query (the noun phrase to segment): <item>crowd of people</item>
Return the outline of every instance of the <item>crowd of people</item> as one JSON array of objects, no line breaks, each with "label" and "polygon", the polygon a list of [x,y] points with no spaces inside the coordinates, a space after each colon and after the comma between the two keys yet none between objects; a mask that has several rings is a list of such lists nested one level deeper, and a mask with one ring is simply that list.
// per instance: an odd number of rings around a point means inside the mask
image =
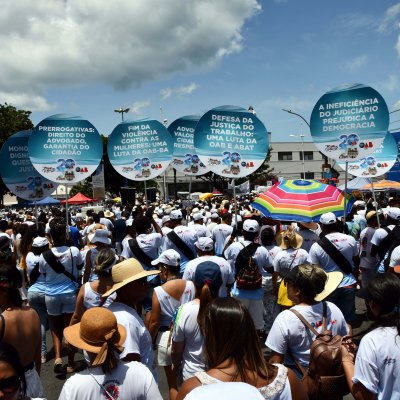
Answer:
[{"label": "crowd of people", "polygon": [[[115,204],[105,205],[102,211],[57,208],[43,209],[36,215],[30,209],[2,211],[0,223],[0,392],[4,398],[45,398],[40,373],[42,364],[52,362],[54,374],[67,373],[69,377],[62,388],[59,399],[162,399],[158,374],[165,374],[169,399],[305,399],[310,398],[339,399],[349,392],[357,399],[400,399],[400,208],[395,198],[384,207],[361,200],[355,202],[351,213],[343,221],[328,211],[315,223],[270,220],[252,208],[250,200],[233,201],[213,199],[196,203],[188,210],[179,202],[127,205]],[[333,339],[338,338],[339,364],[325,372],[315,371],[318,360],[313,350],[315,341],[327,336],[327,346],[333,346]],[[353,337],[353,327],[356,320],[356,296],[364,299],[371,326],[358,338]],[[76,360],[77,351],[83,354],[87,368],[78,371]],[[45,339],[50,329],[52,344]]]}]

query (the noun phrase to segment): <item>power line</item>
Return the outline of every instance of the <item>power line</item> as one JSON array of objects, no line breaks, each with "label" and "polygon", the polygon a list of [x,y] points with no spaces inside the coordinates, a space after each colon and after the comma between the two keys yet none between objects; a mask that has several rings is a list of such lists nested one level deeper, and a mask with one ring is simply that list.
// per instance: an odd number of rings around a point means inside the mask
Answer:
[{"label": "power line", "polygon": [[389,114],[393,113],[398,112],[400,111],[400,108],[389,112]]},{"label": "power line", "polygon": [[397,120],[389,122],[391,123],[389,124],[392,124],[396,122],[400,122],[400,119]]}]

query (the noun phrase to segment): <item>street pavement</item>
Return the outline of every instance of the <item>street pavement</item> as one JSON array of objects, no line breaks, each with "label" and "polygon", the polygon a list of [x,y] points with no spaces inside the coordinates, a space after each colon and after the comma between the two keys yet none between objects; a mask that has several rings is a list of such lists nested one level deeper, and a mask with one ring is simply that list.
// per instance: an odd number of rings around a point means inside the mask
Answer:
[{"label": "street pavement", "polygon": [[[43,385],[45,398],[49,400],[57,400],[65,381],[70,375],[66,375],[66,352],[63,357],[64,365],[64,372],[61,374],[55,374],[53,371],[54,355],[52,351],[48,355],[48,362],[42,365],[41,377]],[[357,321],[354,328],[354,335],[367,328],[370,323],[365,320],[365,305],[363,300],[356,298],[356,303]],[[168,399],[168,388],[163,369],[160,368],[158,372],[159,378],[159,386],[161,394],[164,399]],[[82,354],[78,352],[75,357],[76,365],[78,369],[83,369],[85,365]],[[52,349],[52,341],[49,332],[47,332],[47,345],[49,349]],[[343,398],[347,400],[353,399],[353,396],[349,395]],[[268,358],[268,349],[264,348],[264,352]]]}]

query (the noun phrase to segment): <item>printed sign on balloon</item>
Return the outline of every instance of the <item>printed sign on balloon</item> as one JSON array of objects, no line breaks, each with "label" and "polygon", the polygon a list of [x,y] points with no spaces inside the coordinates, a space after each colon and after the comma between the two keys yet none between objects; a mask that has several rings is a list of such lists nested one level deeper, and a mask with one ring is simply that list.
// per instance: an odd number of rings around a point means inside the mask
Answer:
[{"label": "printed sign on balloon", "polygon": [[[388,132],[382,144],[370,155],[354,162],[348,162],[348,172],[355,176],[369,178],[383,175],[391,169],[395,163],[397,158],[397,144],[392,134]],[[338,163],[341,168],[345,170],[347,164],[343,163]]]},{"label": "printed sign on balloon", "polygon": [[24,200],[37,201],[51,195],[56,189],[58,185],[40,175],[33,166],[29,157],[28,148],[28,143],[32,130],[21,131],[9,137],[3,145],[0,152],[1,174],[4,183],[11,192]]},{"label": "printed sign on balloon", "polygon": [[388,131],[389,121],[389,115],[388,108],[382,96],[373,88],[359,84],[341,86],[326,93],[318,100],[311,114],[310,128],[313,141],[322,153],[329,157],[342,162],[358,160],[372,154],[379,147]]},{"label": "printed sign on balloon", "polygon": [[196,154],[194,146],[194,138],[195,128],[200,118],[199,116],[185,116],[176,120],[169,125],[168,129],[174,139],[174,145],[172,165],[176,170],[190,176],[196,176],[204,174],[210,170],[200,160],[198,155]]},{"label": "printed sign on balloon", "polygon": [[134,121],[124,121],[117,125],[109,137],[107,151],[110,162],[116,171],[127,179],[142,181],[153,179],[165,171],[172,159],[173,149],[173,139],[168,130],[163,124],[156,120],[143,119]]},{"label": "printed sign on balloon", "polygon": [[97,168],[102,158],[102,141],[98,132],[94,126],[88,121],[79,116],[75,116],[63,114],[58,114],[49,117],[41,121],[34,129],[29,139],[29,154],[32,164],[39,173],[54,182],[69,184],[79,182],[89,177]]},{"label": "printed sign on balloon", "polygon": [[231,106],[222,106],[212,109],[203,115],[196,126],[194,140],[195,149],[201,160],[212,172],[225,177],[234,178],[244,177],[254,172],[261,166],[265,159],[268,149],[268,136],[266,128],[256,115],[242,108]]}]

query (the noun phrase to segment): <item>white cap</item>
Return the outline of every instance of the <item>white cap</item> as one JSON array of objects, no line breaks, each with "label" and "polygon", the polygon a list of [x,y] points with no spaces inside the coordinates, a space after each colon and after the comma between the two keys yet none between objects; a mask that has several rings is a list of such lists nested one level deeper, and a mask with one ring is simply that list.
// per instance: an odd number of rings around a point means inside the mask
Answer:
[{"label": "white cap", "polygon": [[243,230],[247,232],[255,233],[259,231],[259,226],[258,222],[254,220],[248,219],[249,220],[245,220],[243,224]]},{"label": "white cap", "polygon": [[88,237],[90,243],[99,243],[97,242],[103,243],[109,245],[111,244],[111,240],[108,235],[110,235],[109,234],[108,230],[104,229],[97,229],[93,234],[89,234]]},{"label": "white cap", "polygon": [[180,264],[180,256],[178,252],[172,249],[168,249],[161,253],[158,258],[152,261],[151,264],[153,265],[157,265],[161,263],[172,266],[179,266]]},{"label": "white cap", "polygon": [[195,207],[194,209],[193,207],[191,214],[192,216],[200,211],[199,208]]},{"label": "white cap", "polygon": [[199,250],[204,251],[212,251],[214,248],[214,243],[212,239],[208,237],[200,237],[195,243],[195,245]]},{"label": "white cap", "polygon": [[211,215],[211,219],[214,219],[219,218],[219,214],[215,212],[216,213],[212,213]]},{"label": "white cap", "polygon": [[361,206],[365,207],[366,205],[365,201],[362,200],[358,200],[354,202],[354,205],[357,206]]},{"label": "white cap", "polygon": [[203,217],[201,213],[196,213],[192,215],[193,220],[196,221],[203,219]]},{"label": "white cap", "polygon": [[387,216],[395,220],[396,220],[400,219],[400,208],[396,207],[389,207],[391,208],[387,208]]},{"label": "white cap", "polygon": [[163,226],[166,222],[170,221],[170,216],[168,215],[166,215],[162,217],[162,222]]},{"label": "white cap", "polygon": [[331,212],[329,212],[321,215],[319,222],[324,225],[328,225],[335,224],[337,221],[335,214]]},{"label": "white cap", "polygon": [[182,213],[180,210],[172,210],[170,214],[169,215],[171,220],[181,220],[183,218]]},{"label": "white cap", "polygon": [[39,237],[34,238],[32,245],[34,247],[42,247],[48,245],[49,243],[48,239],[46,237],[42,237],[38,236]]}]

